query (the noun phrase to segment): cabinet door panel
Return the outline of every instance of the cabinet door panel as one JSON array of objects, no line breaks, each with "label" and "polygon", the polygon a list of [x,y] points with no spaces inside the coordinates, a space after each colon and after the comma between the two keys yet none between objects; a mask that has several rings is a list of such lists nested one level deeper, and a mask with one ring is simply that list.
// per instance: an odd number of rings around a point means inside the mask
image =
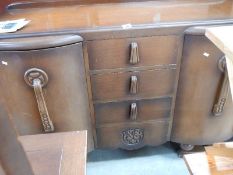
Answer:
[{"label": "cabinet door panel", "polygon": [[229,94],[225,104],[223,113],[219,116],[215,116],[213,113],[213,108],[219,95],[224,77],[224,73],[218,68],[219,61],[223,55],[219,49],[214,46],[208,39],[203,36],[186,35],[185,39],[183,55],[181,66],[181,70],[176,103],[172,134],[171,140],[176,142],[197,145],[210,144],[212,143],[226,140],[232,137],[233,119],[232,115],[233,113],[231,94]]},{"label": "cabinet door panel", "polygon": [[0,73],[1,75],[0,81],[1,85],[1,89],[4,93],[4,100],[8,109],[11,119],[15,125],[17,132],[21,135],[35,134],[44,132],[33,88],[26,84],[24,77],[26,71],[32,68],[37,68],[43,70],[48,76],[48,84],[42,88],[44,97],[50,117],[54,125],[55,132],[71,131],[76,130],[88,130],[90,146],[92,143],[92,137],[90,117],[90,112],[87,92],[85,72],[83,56],[82,43],[78,43],[69,45],[52,48],[35,50],[21,51],[0,51],[0,57],[4,64],[1,65]]}]

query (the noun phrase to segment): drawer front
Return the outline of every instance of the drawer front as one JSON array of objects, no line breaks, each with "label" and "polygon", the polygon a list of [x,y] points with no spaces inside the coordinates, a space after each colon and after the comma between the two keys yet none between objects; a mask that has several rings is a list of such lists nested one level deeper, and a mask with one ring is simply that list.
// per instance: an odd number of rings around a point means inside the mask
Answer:
[{"label": "drawer front", "polygon": [[163,121],[159,122],[150,123],[138,124],[129,124],[115,125],[110,125],[105,127],[97,128],[98,146],[100,148],[116,148],[121,147],[121,148],[130,150],[135,149],[142,147],[146,145],[150,145],[153,146],[162,144],[166,142],[167,140],[168,122],[166,121]]},{"label": "drawer front", "polygon": [[[93,101],[104,100],[113,100],[130,98],[139,97],[148,97],[150,98],[159,96],[170,96],[173,92],[175,84],[176,74],[176,69],[166,69],[162,70],[145,71],[135,72],[121,72],[105,74],[97,75],[93,75],[91,78],[93,97]],[[136,77],[137,81],[132,80],[132,76]],[[134,87],[137,89],[134,91]]]},{"label": "drawer front", "polygon": [[146,121],[150,120],[163,119],[169,118],[170,114],[172,99],[170,98],[166,98],[162,99],[151,99],[134,101],[116,102],[109,103],[103,104],[96,104],[94,105],[96,120],[97,125],[102,125],[110,123],[131,122],[135,121],[140,122]]},{"label": "drawer front", "polygon": [[[90,41],[88,43],[88,47],[90,70],[108,69],[121,68],[125,68],[129,66],[151,66],[155,65],[176,64],[177,62],[177,56],[178,36],[154,36],[152,37],[133,38],[119,39],[108,40]],[[135,64],[130,63],[131,53],[139,56],[139,62]],[[130,45],[135,42],[137,45],[136,54],[134,48]]]}]

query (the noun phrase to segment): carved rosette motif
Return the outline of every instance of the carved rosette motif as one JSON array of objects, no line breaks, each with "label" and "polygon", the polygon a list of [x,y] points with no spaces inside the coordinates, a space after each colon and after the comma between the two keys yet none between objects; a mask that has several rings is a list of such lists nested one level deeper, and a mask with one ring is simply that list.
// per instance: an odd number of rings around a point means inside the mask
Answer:
[{"label": "carved rosette motif", "polygon": [[143,141],[144,135],[144,130],[139,128],[130,128],[128,129],[127,129],[123,131],[122,132],[122,140],[125,145],[130,146],[134,146],[139,144]]}]

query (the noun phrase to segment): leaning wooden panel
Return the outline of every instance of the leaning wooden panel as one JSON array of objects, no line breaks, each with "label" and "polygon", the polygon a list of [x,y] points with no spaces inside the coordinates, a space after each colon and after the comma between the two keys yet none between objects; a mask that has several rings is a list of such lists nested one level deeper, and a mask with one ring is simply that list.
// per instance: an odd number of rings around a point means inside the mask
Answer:
[{"label": "leaning wooden panel", "polygon": [[232,93],[233,91],[233,43],[232,45],[233,37],[233,27],[231,24],[230,26],[226,26],[210,27],[206,29],[206,33],[205,34],[220,50],[225,54],[226,58],[227,71],[229,79],[231,90]]},{"label": "leaning wooden panel", "polygon": [[[34,37],[25,39],[23,40],[30,40],[31,44],[30,48],[28,48],[29,41],[22,41],[22,39],[5,40],[0,43],[0,51],[5,49],[9,51],[1,51],[0,56],[4,64],[1,68],[0,73],[0,83],[2,84],[3,96],[5,104],[9,109],[9,113],[16,128],[20,135],[36,134],[46,132],[56,132],[80,130],[88,130],[88,145],[90,149],[93,148],[93,138],[92,134],[89,104],[88,98],[84,63],[83,56],[82,44],[79,36],[71,36],[63,36],[63,40],[56,37]],[[52,41],[46,43],[47,48],[41,48],[43,47],[38,40],[48,41],[47,38],[48,38]],[[18,40],[23,42],[22,46],[17,45]],[[67,46],[67,40],[71,43]],[[14,47],[21,51],[14,50]],[[76,38],[76,42],[72,41]],[[39,49],[35,49],[37,45]],[[61,44],[66,44],[65,47]]]},{"label": "leaning wooden panel", "polygon": [[86,175],[86,165],[87,143],[87,135],[86,131],[75,131],[73,132],[56,133],[48,134],[44,134],[24,136],[18,137],[22,144],[31,163],[35,175]]},{"label": "leaning wooden panel", "polygon": [[1,161],[0,163],[0,175],[6,175],[5,171],[2,166]]},{"label": "leaning wooden panel", "polygon": [[28,160],[22,147],[18,141],[16,132],[10,120],[9,116],[3,107],[2,103],[0,101],[0,175],[34,175]]}]

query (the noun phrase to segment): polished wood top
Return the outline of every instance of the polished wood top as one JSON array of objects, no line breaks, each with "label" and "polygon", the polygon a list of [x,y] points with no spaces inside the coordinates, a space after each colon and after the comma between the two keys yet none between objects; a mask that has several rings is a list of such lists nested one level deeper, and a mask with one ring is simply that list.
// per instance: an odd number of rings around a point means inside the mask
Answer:
[{"label": "polished wood top", "polygon": [[218,20],[231,19],[233,16],[233,0],[207,0],[203,1],[195,0],[181,0],[177,1],[161,1],[117,3],[96,4],[76,5],[61,5],[53,7],[40,7],[42,6],[20,9],[13,9],[0,16],[0,20],[10,20],[22,18],[26,18],[28,20],[32,20],[30,24],[17,33],[45,32],[65,30],[80,29],[107,28],[108,27],[113,26],[122,28],[122,25],[126,24],[137,25],[146,24],[159,25],[165,22],[184,22],[210,20]]}]

